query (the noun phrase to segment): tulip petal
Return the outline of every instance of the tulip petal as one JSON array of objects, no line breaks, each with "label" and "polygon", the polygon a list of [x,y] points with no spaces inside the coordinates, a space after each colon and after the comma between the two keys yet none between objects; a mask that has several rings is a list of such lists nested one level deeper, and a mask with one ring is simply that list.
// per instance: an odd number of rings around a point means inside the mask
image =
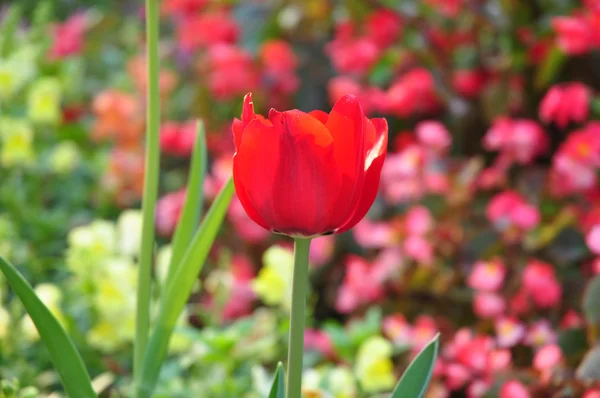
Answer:
[{"label": "tulip petal", "polygon": [[329,232],[326,228],[329,223],[329,214],[340,188],[342,179],[335,160],[333,139],[326,127],[317,119],[303,112],[294,110],[281,113],[271,110],[270,119],[275,127],[280,129],[279,148],[279,160],[273,188],[273,200],[275,224],[279,232],[294,235],[310,236]]},{"label": "tulip petal", "polygon": [[323,111],[319,110],[314,110],[308,113],[310,115],[315,118],[322,122],[324,124],[326,124],[329,117],[329,114]]},{"label": "tulip petal", "polygon": [[351,95],[344,95],[334,106],[327,120],[326,125],[334,140],[334,152],[336,161],[342,173],[342,184],[336,201],[330,211],[330,228],[336,229],[345,224],[352,216],[357,207],[364,180],[365,143],[364,118],[364,112],[357,98]]},{"label": "tulip petal", "polygon": [[372,205],[377,195],[379,189],[381,169],[382,169],[386,154],[388,137],[388,128],[387,121],[383,118],[375,118],[367,121],[367,129],[376,133],[367,135],[369,136],[368,149],[365,161],[365,177],[364,184],[359,203],[355,212],[351,219],[337,231],[341,233],[351,228],[359,222],[366,214]]},{"label": "tulip petal", "polygon": [[239,146],[233,160],[233,173],[236,192],[242,205],[249,216],[253,221],[267,229],[271,229],[274,219],[272,201],[272,193],[275,175],[279,160],[279,132],[274,126],[264,124],[260,119],[254,119],[245,128]]},{"label": "tulip petal", "polygon": [[257,117],[254,111],[254,107],[252,99],[252,93],[245,94],[242,111],[241,120],[235,118],[232,127],[234,138],[234,144],[237,151],[241,143],[242,136],[244,128],[253,120]]}]

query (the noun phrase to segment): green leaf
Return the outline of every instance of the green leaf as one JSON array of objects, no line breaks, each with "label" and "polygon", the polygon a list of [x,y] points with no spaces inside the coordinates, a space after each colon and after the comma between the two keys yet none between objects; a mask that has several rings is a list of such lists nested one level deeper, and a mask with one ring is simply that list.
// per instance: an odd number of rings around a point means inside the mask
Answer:
[{"label": "green leaf", "polygon": [[89,375],[81,358],[73,343],[67,335],[64,329],[50,311],[37,296],[30,285],[14,267],[0,256],[0,268],[6,279],[23,304],[36,327],[42,340],[50,353],[52,361],[69,396],[78,398],[97,397],[92,387]]},{"label": "green leaf", "polygon": [[539,90],[544,88],[553,80],[560,70],[567,58],[563,52],[559,48],[555,46],[548,53],[538,69],[535,78],[535,88]]},{"label": "green leaf", "polygon": [[285,374],[283,366],[280,361],[277,366],[275,377],[268,398],[285,398]]},{"label": "green leaf", "polygon": [[166,286],[168,286],[179,266],[187,248],[199,223],[203,207],[203,187],[207,166],[207,155],[204,124],[200,119],[197,123],[197,135],[195,144],[191,159],[190,170],[188,179],[185,203],[174,236],[172,246],[172,255],[169,268]]},{"label": "green leaf", "polygon": [[583,297],[583,305],[582,305],[585,317],[590,324],[600,325],[600,276],[596,276],[588,283],[585,289]]},{"label": "green leaf", "polygon": [[140,382],[137,388],[136,398],[150,397],[157,381],[162,363],[167,353],[169,341],[178,319],[185,306],[192,291],[195,282],[202,268],[223,221],[225,214],[234,192],[233,180],[230,179],[213,203],[186,251],[161,302],[157,321],[145,351]]},{"label": "green leaf", "polygon": [[422,398],[426,391],[431,378],[438,352],[439,346],[439,333],[417,356],[408,367],[392,393],[391,398]]}]

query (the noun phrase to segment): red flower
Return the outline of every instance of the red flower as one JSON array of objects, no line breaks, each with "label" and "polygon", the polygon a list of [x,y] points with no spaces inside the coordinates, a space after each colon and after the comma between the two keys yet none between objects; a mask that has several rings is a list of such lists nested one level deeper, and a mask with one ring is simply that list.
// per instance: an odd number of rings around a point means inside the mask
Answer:
[{"label": "red flower", "polygon": [[187,123],[165,122],[160,129],[160,146],[162,151],[171,155],[184,156],[191,156],[196,138],[196,132],[197,126],[195,121],[185,122]]},{"label": "red flower", "polygon": [[83,48],[84,42],[84,35],[86,27],[86,18],[84,14],[75,14],[63,23],[56,26],[53,32],[53,42],[49,54],[50,59],[55,60],[60,59],[79,54]]},{"label": "red flower", "polygon": [[236,119],[233,124],[235,150],[233,176],[237,194],[244,208],[252,220],[266,229],[294,236],[312,236],[346,231],[363,218],[376,197],[387,144],[387,123],[385,119],[367,119],[356,97],[348,95],[337,102],[329,114],[321,111],[314,111],[309,114],[296,110],[281,112],[271,109],[268,119],[254,113],[252,98],[250,93],[245,97],[241,120]]},{"label": "red flower", "polygon": [[552,19],[552,26],[558,37],[558,46],[566,53],[572,55],[582,54],[588,52],[593,47],[593,32],[586,20],[581,16],[567,16],[563,17],[556,17]]},{"label": "red flower", "polygon": [[239,28],[234,18],[222,10],[213,12],[186,16],[177,26],[177,32],[178,42],[184,50],[190,51],[218,44],[232,44],[237,41],[239,34]]},{"label": "red flower", "polygon": [[581,123],[587,120],[589,108],[590,91],[583,83],[570,83],[568,84],[553,86],[547,93],[540,105],[540,119],[547,123],[554,121],[558,127],[563,128],[567,127],[570,121]]}]

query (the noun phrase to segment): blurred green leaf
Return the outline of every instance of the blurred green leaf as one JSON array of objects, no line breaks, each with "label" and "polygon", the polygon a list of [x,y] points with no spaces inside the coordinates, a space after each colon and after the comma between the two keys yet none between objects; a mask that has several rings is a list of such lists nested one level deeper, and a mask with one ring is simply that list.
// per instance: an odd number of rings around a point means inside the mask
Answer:
[{"label": "blurred green leaf", "polygon": [[285,398],[285,377],[283,365],[280,361],[277,366],[275,377],[269,394],[269,398]]},{"label": "blurred green leaf", "polygon": [[537,71],[535,78],[535,85],[536,89],[541,90],[552,82],[560,70],[566,59],[565,54],[555,45],[547,54]]},{"label": "blurred green leaf", "polygon": [[576,375],[578,379],[583,380],[588,382],[595,381],[600,381],[600,345],[597,345],[588,352],[579,366],[576,371]]},{"label": "blurred green leaf", "polygon": [[0,267],[8,282],[23,304],[36,327],[42,340],[50,353],[52,361],[69,396],[85,398],[97,396],[92,387],[89,375],[81,358],[73,343],[67,335],[64,329],[50,311],[37,296],[30,285],[12,265],[0,257]]},{"label": "blurred green leaf", "polygon": [[205,136],[205,130],[203,122],[199,120],[197,123],[197,132],[196,141],[192,155],[187,187],[185,203],[174,236],[172,246],[172,255],[169,267],[167,282],[167,287],[177,271],[177,267],[181,265],[181,261],[186,249],[193,237],[194,232],[197,228],[201,215],[203,207],[203,187],[207,166],[207,154]]},{"label": "blurred green leaf", "polygon": [[170,338],[180,315],[184,308],[193,288],[195,282],[203,266],[225,216],[229,204],[234,192],[233,181],[231,178],[222,189],[212,205],[189,246],[168,287],[160,306],[158,318],[145,352],[140,381],[136,397],[150,397],[157,381],[162,363],[166,355]]},{"label": "blurred green leaf", "polygon": [[596,276],[589,282],[585,290],[583,300],[583,306],[584,314],[588,322],[596,325],[600,324],[600,276]]},{"label": "blurred green leaf", "polygon": [[22,14],[22,9],[21,5],[15,3],[10,6],[0,25],[0,57],[7,56],[12,50],[15,44],[15,40],[17,36],[15,33],[21,20]]},{"label": "blurred green leaf", "polygon": [[412,362],[404,373],[402,377],[393,391],[391,398],[420,398],[424,396],[431,378],[438,353],[439,345],[439,333],[417,356]]}]

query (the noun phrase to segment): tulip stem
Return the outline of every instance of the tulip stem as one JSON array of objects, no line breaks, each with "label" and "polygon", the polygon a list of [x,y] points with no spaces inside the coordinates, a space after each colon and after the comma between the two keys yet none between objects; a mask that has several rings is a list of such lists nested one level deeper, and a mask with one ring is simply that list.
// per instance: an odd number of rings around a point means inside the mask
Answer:
[{"label": "tulip stem", "polygon": [[136,308],[136,321],[133,366],[134,382],[138,384],[149,333],[150,323],[150,311],[151,279],[155,234],[154,236],[155,208],[158,192],[159,162],[159,133],[160,115],[158,61],[159,17],[158,12],[159,0],[146,0],[147,70],[148,75],[147,104],[147,123],[144,184],[142,203],[142,230]]},{"label": "tulip stem", "polygon": [[303,363],[305,315],[308,280],[308,258],[311,238],[295,238],[294,245],[294,262],[292,288],[292,294],[289,337],[288,348],[287,379],[286,398],[301,398],[302,369]]}]

